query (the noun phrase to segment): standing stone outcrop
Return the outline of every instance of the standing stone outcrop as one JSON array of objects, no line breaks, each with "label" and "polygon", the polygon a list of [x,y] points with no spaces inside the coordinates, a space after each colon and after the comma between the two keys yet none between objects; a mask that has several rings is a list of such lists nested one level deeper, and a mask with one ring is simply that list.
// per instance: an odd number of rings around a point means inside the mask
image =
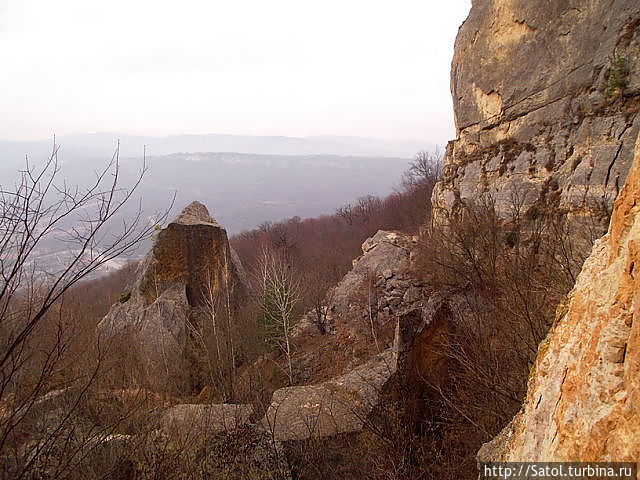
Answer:
[{"label": "standing stone outcrop", "polygon": [[[208,349],[213,345],[213,335],[232,323],[235,314],[241,306],[247,295],[245,274],[239,260],[229,244],[226,232],[209,214],[205,206],[194,201],[184,209],[176,219],[158,233],[151,250],[139,265],[133,287],[112,308],[99,325],[100,329],[108,335],[121,334],[130,335],[134,347],[138,351],[145,379],[153,379],[156,388],[169,391],[195,392],[208,382],[205,370],[211,367]],[[218,323],[218,329],[211,329],[214,318]]]},{"label": "standing stone outcrop", "polygon": [[640,126],[640,4],[635,0],[558,1],[498,0],[476,0],[457,36],[451,74],[451,85],[458,138],[447,146],[443,179],[436,187],[432,200],[436,211],[451,211],[466,200],[489,194],[495,199],[499,212],[506,218],[514,205],[532,217],[549,212],[568,212],[597,215],[606,221],[607,213],[625,179],[633,157],[633,146]]},{"label": "standing stone outcrop", "polygon": [[318,382],[339,376],[368,361],[371,357],[392,346],[398,317],[405,311],[420,307],[424,302],[426,294],[423,283],[410,272],[411,254],[417,244],[417,238],[398,232],[380,230],[362,244],[362,255],[353,261],[353,265],[336,286],[327,292],[322,309],[322,329],[318,328],[318,316],[316,311],[308,312],[296,326],[293,335],[298,351],[294,357],[294,383]]},{"label": "standing stone outcrop", "polygon": [[591,255],[586,261],[566,304],[559,307],[555,322],[547,338],[541,345],[529,379],[528,391],[522,410],[506,428],[491,442],[483,446],[478,455],[479,461],[637,461],[640,457],[640,276],[637,271],[640,264],[640,136],[636,145],[634,162],[625,185],[615,203],[608,233],[595,244]]}]

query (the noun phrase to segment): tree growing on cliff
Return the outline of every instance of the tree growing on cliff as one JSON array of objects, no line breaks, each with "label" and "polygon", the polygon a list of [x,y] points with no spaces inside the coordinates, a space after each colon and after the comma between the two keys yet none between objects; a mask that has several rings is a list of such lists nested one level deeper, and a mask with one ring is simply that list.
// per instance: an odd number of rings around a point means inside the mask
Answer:
[{"label": "tree growing on cliff", "polygon": [[402,183],[403,187],[408,190],[419,187],[428,186],[432,189],[441,176],[443,165],[443,155],[437,147],[433,152],[427,151],[421,151],[416,154],[410,165],[408,170],[403,174]]}]

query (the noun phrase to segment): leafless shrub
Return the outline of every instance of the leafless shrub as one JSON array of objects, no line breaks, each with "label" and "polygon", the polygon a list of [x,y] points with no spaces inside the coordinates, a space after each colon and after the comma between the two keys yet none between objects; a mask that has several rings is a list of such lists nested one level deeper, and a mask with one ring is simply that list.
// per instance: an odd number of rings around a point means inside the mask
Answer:
[{"label": "leafless shrub", "polygon": [[444,476],[462,478],[476,475],[473,457],[480,445],[495,436],[511,419],[520,407],[526,389],[527,379],[539,345],[549,329],[556,307],[574,284],[576,275],[589,252],[596,220],[585,217],[578,222],[552,210],[533,216],[520,195],[512,195],[512,204],[507,206],[511,216],[505,219],[498,215],[494,200],[488,197],[466,202],[460,212],[436,219],[423,237],[416,271],[436,289],[453,292],[459,308],[451,313],[456,329],[441,341],[440,347],[450,361],[450,374],[440,381],[424,379],[430,390],[441,399],[441,406],[428,414],[443,426],[435,439],[444,455],[431,466],[436,478]]},{"label": "leafless shrub", "polygon": [[[128,189],[124,188],[120,173],[118,148],[104,170],[97,172],[92,184],[85,188],[68,186],[61,177],[57,153],[59,148],[55,144],[52,154],[42,166],[37,167],[27,164],[14,185],[0,187],[0,454],[7,469],[2,474],[15,478],[30,478],[37,474],[53,478],[68,477],[87,452],[106,435],[110,434],[118,420],[106,425],[82,423],[77,417],[87,404],[92,389],[103,370],[108,345],[92,340],[91,324],[83,326],[82,319],[72,317],[65,303],[73,288],[112,259],[132,251],[150,235],[156,222],[162,220],[162,215],[148,220],[143,218],[141,209],[127,222],[118,217],[126,203],[130,201],[146,170],[145,164]],[[69,254],[60,264],[47,265],[40,260],[41,249],[54,240],[66,243]]]},{"label": "leafless shrub", "polygon": [[283,368],[289,380],[289,384],[293,384],[293,372],[292,359],[294,352],[294,346],[291,334],[293,327],[301,314],[300,305],[300,282],[291,264],[282,256],[272,251],[264,249],[257,274],[261,321],[264,331],[266,343],[273,346],[284,358],[286,364]]}]

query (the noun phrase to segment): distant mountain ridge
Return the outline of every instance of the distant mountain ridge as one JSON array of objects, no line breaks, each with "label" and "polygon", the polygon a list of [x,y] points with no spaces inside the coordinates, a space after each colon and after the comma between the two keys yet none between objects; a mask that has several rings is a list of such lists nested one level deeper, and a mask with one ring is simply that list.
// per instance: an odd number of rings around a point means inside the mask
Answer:
[{"label": "distant mountain ridge", "polygon": [[[107,166],[120,140],[120,176],[123,188],[129,186],[139,173],[145,148],[147,172],[135,195],[142,203],[132,202],[120,211],[121,219],[134,218],[140,204],[146,217],[167,209],[175,196],[172,215],[193,200],[208,204],[213,214],[232,234],[255,227],[266,221],[276,221],[294,216],[311,217],[331,213],[337,208],[367,194],[383,196],[392,192],[415,153],[429,147],[429,143],[381,140],[351,137],[259,137],[224,135],[180,135],[168,137],[150,137],[123,135],[111,133],[69,135],[56,138],[61,170],[57,179],[71,185],[87,186],[96,179],[94,174]],[[54,144],[52,139],[39,141],[0,141],[0,186],[8,187],[18,178],[18,171],[25,169],[25,155],[31,166],[40,165],[51,153]],[[58,242],[50,242],[43,246],[38,258],[54,263],[63,258],[68,247]]]},{"label": "distant mountain ridge", "polygon": [[[193,200],[209,205],[213,216],[232,234],[256,227],[266,221],[276,221],[296,216],[304,218],[332,213],[339,207],[368,194],[383,196],[391,193],[410,163],[408,158],[319,155],[269,155],[234,153],[176,153],[168,155],[148,155],[146,161],[147,172],[134,195],[135,200],[123,207],[115,224],[122,220],[134,218],[140,206],[144,218],[153,218],[155,213],[167,210],[175,196],[170,218]],[[95,179],[95,173],[105,168],[113,153],[89,156],[66,150],[61,156],[60,182],[64,179],[68,185],[88,186]],[[53,240],[42,245],[37,255],[41,263],[55,268],[68,254],[68,245]],[[121,188],[129,188],[137,176],[143,163],[141,158],[124,157],[120,163]],[[4,161],[0,165],[0,186],[10,186],[17,177],[17,169],[24,167],[23,163],[11,165]],[[33,159],[33,164],[40,164],[43,157]],[[146,243],[140,251],[150,247]]]},{"label": "distant mountain ridge", "polygon": [[[193,200],[208,204],[213,214],[232,234],[255,226],[264,221],[273,221],[294,216],[311,217],[332,212],[338,207],[367,194],[384,196],[392,192],[393,187],[399,183],[403,172],[408,168],[409,160],[400,158],[323,155],[265,155],[264,154],[222,153],[180,153],[147,157],[149,170],[139,190],[147,205],[157,209],[167,204],[175,191],[177,195],[175,208],[179,209]],[[124,160],[122,164],[123,171],[132,179],[141,162],[134,160]],[[87,164],[86,160],[81,162],[67,162],[65,168],[75,170],[79,178]]]},{"label": "distant mountain ridge", "polygon": [[[226,152],[273,155],[315,155],[376,156],[410,158],[419,151],[433,149],[436,144],[424,141],[392,140],[345,136],[311,136],[307,137],[257,136],[214,134],[192,135],[174,135],[162,137],[129,135],[109,132],[81,133],[57,137],[56,142],[60,147],[61,154],[70,153],[87,156],[104,156],[112,154],[119,139],[121,155],[138,157],[142,155],[145,145],[148,155],[166,155],[176,153],[215,152]],[[51,151],[53,139],[34,141],[0,141],[0,155],[22,161],[25,155],[40,157]]]}]

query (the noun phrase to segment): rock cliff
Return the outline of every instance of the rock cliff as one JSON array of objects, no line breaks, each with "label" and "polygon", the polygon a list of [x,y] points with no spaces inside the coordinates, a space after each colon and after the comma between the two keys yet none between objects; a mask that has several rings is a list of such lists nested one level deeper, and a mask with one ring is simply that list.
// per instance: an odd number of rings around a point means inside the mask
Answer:
[{"label": "rock cliff", "polygon": [[184,209],[176,219],[158,233],[151,250],[139,266],[133,288],[123,295],[119,303],[114,305],[98,327],[109,335],[123,332],[133,337],[133,344],[139,351],[146,378],[153,379],[156,389],[191,393],[202,387],[206,380],[205,369],[207,350],[211,335],[215,334],[210,327],[211,318],[221,319],[225,316],[232,318],[247,296],[244,272],[236,253],[229,246],[226,231],[212,219],[204,205],[194,201]]},{"label": "rock cliff", "polygon": [[635,149],[635,159],[625,185],[616,201],[608,233],[596,243],[565,305],[559,307],[555,322],[546,340],[541,344],[530,378],[527,395],[522,410],[506,428],[491,442],[483,446],[478,455],[479,461],[636,461],[640,456],[640,350],[640,278],[636,270],[640,262],[640,136]]},{"label": "rock cliff", "polygon": [[447,147],[443,177],[434,190],[432,202],[436,216],[446,216],[467,202],[486,196],[494,199],[499,215],[508,220],[515,212],[530,219],[565,213],[571,218],[596,217],[607,234],[596,243],[571,293],[559,308],[550,333],[540,347],[528,384],[528,391],[522,410],[494,440],[484,445],[477,457],[481,461],[637,460],[640,456],[640,411],[638,407],[638,335],[635,309],[640,289],[634,269],[638,261],[640,238],[640,164],[638,140],[640,117],[640,3],[633,0],[556,1],[496,0],[474,0],[468,17],[458,32],[451,72],[451,82],[457,137]]},{"label": "rock cliff", "polygon": [[640,126],[640,4],[634,0],[624,0],[583,2],[578,0],[530,2],[526,0],[476,0],[457,36],[451,74],[451,85],[458,138],[447,146],[443,179],[436,188],[432,200],[434,207],[450,211],[464,201],[484,194],[493,196],[502,215],[508,217],[512,204],[522,206],[533,216],[545,211],[599,214],[606,221],[608,210],[623,183],[632,160],[633,145]]}]

